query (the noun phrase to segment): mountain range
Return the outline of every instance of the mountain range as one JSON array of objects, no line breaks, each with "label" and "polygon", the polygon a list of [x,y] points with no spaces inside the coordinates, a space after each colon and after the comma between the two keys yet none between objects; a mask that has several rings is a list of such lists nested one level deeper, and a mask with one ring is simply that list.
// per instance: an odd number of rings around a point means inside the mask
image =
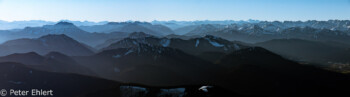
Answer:
[{"label": "mountain range", "polygon": [[350,67],[349,20],[310,21],[271,21],[273,22],[251,20],[249,21],[179,21],[127,22],[84,23],[79,25],[70,21],[62,21],[57,23],[34,27],[27,27],[22,29],[0,30],[0,37],[4,41],[0,46],[0,89],[5,88],[28,89],[32,88],[47,89],[57,90],[57,97],[112,97],[118,96],[125,97],[215,97],[231,96],[236,97],[291,97],[302,96],[321,97],[325,96],[338,97],[349,95]]},{"label": "mountain range", "polygon": [[59,52],[72,56],[78,56],[91,55],[94,53],[93,48],[92,48],[69,37],[63,34],[59,34],[61,35],[49,35],[43,36],[39,38],[30,39],[26,38],[13,40],[8,41],[2,44],[0,44],[0,55],[2,56],[11,54],[16,53],[20,53],[35,52],[42,55],[47,54],[54,51]]},{"label": "mountain range", "polygon": [[130,33],[135,32],[143,32],[151,35],[158,36],[162,36],[172,34],[174,33],[171,29],[165,26],[161,25],[154,25],[150,23],[144,22],[110,22],[104,25],[86,26],[80,26],[81,29],[90,32],[98,32],[102,33],[119,32],[126,32]]},{"label": "mountain range", "polygon": [[326,65],[324,64],[331,64],[339,62],[342,63],[346,63],[350,61],[350,53],[348,49],[350,45],[342,43],[333,42],[331,41],[323,42],[306,40],[296,39],[274,39],[276,40],[272,40],[259,43],[255,44],[255,45],[263,47],[269,50],[284,56],[290,59],[302,62],[307,62],[313,64],[313,63]]}]

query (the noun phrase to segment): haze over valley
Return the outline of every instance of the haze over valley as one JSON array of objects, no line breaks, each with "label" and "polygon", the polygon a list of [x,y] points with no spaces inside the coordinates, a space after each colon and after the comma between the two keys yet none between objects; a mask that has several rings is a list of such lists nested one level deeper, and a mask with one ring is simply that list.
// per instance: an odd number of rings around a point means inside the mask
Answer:
[{"label": "haze over valley", "polygon": [[[0,45],[0,62],[5,62],[3,70],[13,70],[6,65],[20,66],[17,71],[31,73],[27,69],[34,69],[38,72],[44,72],[76,74],[115,81],[111,83],[121,87],[122,91],[112,95],[119,95],[124,91],[141,87],[147,90],[136,90],[150,96],[147,91],[155,86],[167,88],[177,86],[175,94],[168,95],[185,95],[181,88],[186,89],[208,85],[216,87],[221,91],[232,91],[224,95],[248,96],[315,95],[334,95],[346,93],[349,79],[348,75],[350,56],[350,20],[330,20],[328,21],[276,21],[272,22],[264,21],[190,21],[186,22],[168,21],[140,22],[136,21],[122,22],[111,22],[100,24],[77,26],[73,23],[65,21],[34,27],[26,27],[22,29],[10,29],[1,31],[1,36],[6,37]],[[3,86],[7,86],[14,83],[19,86],[28,85],[31,78],[6,81],[10,79],[5,76]],[[123,83],[138,83],[123,91]],[[273,88],[284,88],[284,92]],[[215,93],[209,96],[223,95]],[[294,85],[303,85],[298,88]],[[204,95],[209,95],[202,91]],[[321,93],[318,91],[328,91]],[[39,77],[43,75],[34,75]],[[155,95],[161,92],[155,92]],[[70,96],[75,95],[73,92]]]},{"label": "haze over valley", "polygon": [[[204,0],[98,0],[0,0],[0,96],[5,97],[107,97],[345,97],[349,96],[350,78],[350,26],[349,1],[345,0],[332,1],[326,0]],[[39,95],[33,95],[31,90],[36,90]]]}]

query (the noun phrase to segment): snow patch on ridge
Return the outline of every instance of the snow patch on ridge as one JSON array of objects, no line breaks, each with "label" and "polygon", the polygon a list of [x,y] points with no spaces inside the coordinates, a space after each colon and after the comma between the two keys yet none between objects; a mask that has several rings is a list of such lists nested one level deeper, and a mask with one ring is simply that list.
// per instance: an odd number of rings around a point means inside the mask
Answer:
[{"label": "snow patch on ridge", "polygon": [[166,39],[162,39],[160,42],[160,44],[164,47],[168,47],[170,45],[171,41],[172,40]]},{"label": "snow patch on ridge", "polygon": [[213,86],[203,86],[199,88],[199,90],[204,92],[208,92],[208,88],[213,88]]},{"label": "snow patch on ridge", "polygon": [[224,47],[225,45],[219,43],[211,40],[209,39],[207,39],[210,44],[216,47]]},{"label": "snow patch on ridge", "polygon": [[196,42],[195,47],[198,47],[199,43],[199,40],[197,38]]},{"label": "snow patch on ridge", "polygon": [[127,55],[135,51],[132,50],[129,50],[123,55]]},{"label": "snow patch on ridge", "polygon": [[114,56],[112,57],[114,58],[120,58],[122,56],[118,54]]}]

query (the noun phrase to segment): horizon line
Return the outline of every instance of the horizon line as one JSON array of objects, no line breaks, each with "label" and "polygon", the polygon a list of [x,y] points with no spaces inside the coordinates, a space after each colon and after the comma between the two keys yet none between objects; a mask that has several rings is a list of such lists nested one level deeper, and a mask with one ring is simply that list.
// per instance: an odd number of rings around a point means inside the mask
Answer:
[{"label": "horizon line", "polygon": [[96,23],[103,22],[153,22],[157,21],[162,22],[173,22],[171,21],[180,22],[188,22],[205,21],[234,21],[238,22],[243,21],[254,21],[265,22],[263,21],[268,22],[273,22],[277,21],[281,22],[288,21],[299,22],[316,21],[333,21],[331,20],[339,21],[343,21],[350,20],[350,19],[328,19],[326,20],[322,19],[318,20],[314,19],[306,20],[265,20],[253,19],[237,20],[232,19],[218,20],[212,20],[208,19],[202,20],[153,20],[149,21],[135,20],[116,21],[111,21],[107,20],[99,21],[81,20],[75,20],[63,19],[54,21],[50,20],[39,20],[35,19],[31,20],[2,20],[0,19],[1,22],[10,22],[8,23],[15,22],[22,22],[33,21],[37,21],[54,22],[70,21],[81,22],[92,22]]}]

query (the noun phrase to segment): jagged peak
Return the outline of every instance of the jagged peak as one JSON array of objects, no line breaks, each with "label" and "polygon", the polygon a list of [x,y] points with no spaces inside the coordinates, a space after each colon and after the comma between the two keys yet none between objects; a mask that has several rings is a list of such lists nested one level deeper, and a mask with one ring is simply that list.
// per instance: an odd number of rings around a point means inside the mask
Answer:
[{"label": "jagged peak", "polygon": [[73,23],[61,21],[62,22],[59,22],[53,25],[44,25],[43,28],[50,29],[80,29],[73,24]]},{"label": "jagged peak", "polygon": [[75,24],[68,22],[62,21],[55,24],[56,25],[73,25]]}]

